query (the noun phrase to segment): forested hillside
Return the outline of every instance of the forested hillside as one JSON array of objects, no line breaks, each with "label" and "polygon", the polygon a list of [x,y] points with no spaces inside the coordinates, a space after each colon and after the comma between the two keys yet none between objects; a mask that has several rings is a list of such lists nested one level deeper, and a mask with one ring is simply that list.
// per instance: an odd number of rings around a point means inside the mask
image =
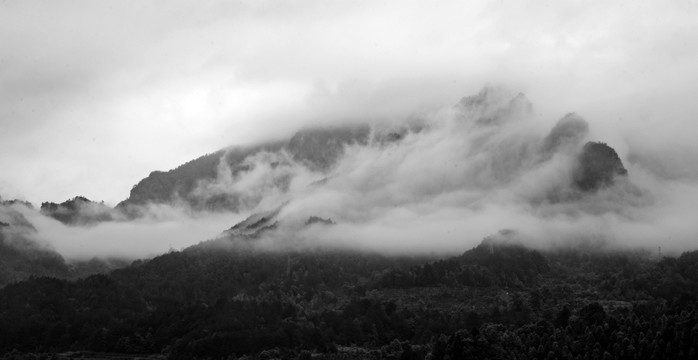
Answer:
[{"label": "forested hillside", "polygon": [[698,250],[660,259],[643,252],[606,253],[577,249],[541,252],[520,245],[495,242],[490,239],[461,255],[447,258],[397,257],[343,251],[261,252],[237,244],[234,249],[222,250],[217,240],[136,263],[124,269],[72,282],[50,278],[36,278],[0,289],[0,351],[7,358],[55,353],[65,354],[154,354],[176,359],[204,358],[225,359],[246,356],[259,359],[288,358],[342,359],[347,358],[453,359],[462,358],[594,358],[695,358],[698,347],[698,317],[695,306],[698,296]]},{"label": "forested hillside", "polygon": [[[45,223],[43,238],[23,214],[34,214],[11,203],[0,208],[0,300],[0,353],[4,358],[181,359],[288,358],[313,359],[521,359],[696,358],[698,349],[698,250],[664,258],[641,250],[654,242],[647,220],[668,215],[654,211],[658,194],[635,184],[617,152],[605,143],[589,141],[589,123],[575,114],[567,114],[547,133],[520,133],[534,109],[526,97],[487,87],[475,95],[463,98],[443,120],[436,118],[406,126],[348,124],[340,126],[303,128],[289,139],[246,147],[233,147],[206,155],[166,172],[155,171],[132,188],[129,198],[113,209],[80,196],[59,204],[43,202],[40,213],[62,222]],[[182,223],[194,225],[205,216],[231,214],[230,209],[251,212],[245,220],[212,231],[224,231],[214,239],[129,265],[100,260],[67,263],[42,240],[56,235],[49,229],[84,231],[89,228],[109,230],[111,241],[120,244],[132,239],[134,228]],[[516,230],[504,230],[459,255],[467,238],[482,230],[480,221],[538,230],[543,238],[518,236]],[[167,241],[181,234],[148,232],[143,241]],[[157,214],[171,213],[164,223]],[[625,235],[612,229],[628,229]]]},{"label": "forested hillside", "polygon": [[234,178],[253,169],[255,165],[255,157],[267,155],[274,156],[273,167],[293,160],[315,170],[327,170],[341,157],[345,146],[356,143],[367,144],[370,128],[366,125],[355,126],[337,126],[304,128],[295,133],[290,139],[265,143],[247,147],[233,147],[202,156],[168,171],[154,171],[132,188],[129,198],[120,203],[118,208],[134,215],[138,212],[137,206],[152,203],[170,203],[181,201],[198,210],[239,210],[242,204],[239,194],[221,193],[206,188],[206,182],[212,182],[224,172]]}]

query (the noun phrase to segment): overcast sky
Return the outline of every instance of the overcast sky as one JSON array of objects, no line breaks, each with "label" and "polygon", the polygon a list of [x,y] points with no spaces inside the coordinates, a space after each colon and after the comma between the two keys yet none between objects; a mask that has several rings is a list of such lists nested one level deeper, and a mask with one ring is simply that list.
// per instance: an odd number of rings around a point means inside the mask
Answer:
[{"label": "overcast sky", "polygon": [[694,1],[336,1],[46,1],[8,0],[0,3],[0,197],[28,199],[38,205],[42,201],[62,201],[77,195],[114,204],[126,198],[131,187],[152,170],[168,170],[184,162],[226,146],[286,136],[308,121],[396,118],[435,107],[449,106],[463,96],[472,94],[488,83],[504,84],[529,96],[542,123],[549,124],[574,110],[591,122],[596,138],[609,142],[625,158],[632,147],[681,157],[690,175],[696,167],[698,124],[698,2]]}]

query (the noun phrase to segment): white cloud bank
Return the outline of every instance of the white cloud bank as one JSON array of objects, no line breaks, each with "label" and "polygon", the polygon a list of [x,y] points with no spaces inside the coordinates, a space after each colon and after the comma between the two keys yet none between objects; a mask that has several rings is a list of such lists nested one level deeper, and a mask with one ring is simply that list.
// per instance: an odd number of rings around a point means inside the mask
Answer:
[{"label": "white cloud bank", "polygon": [[[195,157],[232,144],[243,144],[288,134],[307,121],[329,121],[357,118],[401,118],[413,111],[454,103],[461,96],[476,92],[485,82],[505,82],[525,92],[536,104],[540,121],[549,125],[563,113],[576,110],[594,123],[593,130],[622,141],[631,134],[661,157],[698,153],[693,136],[698,107],[690,94],[698,93],[698,10],[695,1],[550,2],[429,1],[333,2],[311,0],[283,3],[273,1],[133,2],[104,3],[89,1],[50,2],[40,1],[5,1],[0,6],[0,167],[3,171],[0,184],[4,197],[23,197],[35,203],[63,200],[80,195],[114,204],[125,198],[131,186],[154,169],[166,170]],[[686,165],[692,175],[698,174],[695,165]]]}]

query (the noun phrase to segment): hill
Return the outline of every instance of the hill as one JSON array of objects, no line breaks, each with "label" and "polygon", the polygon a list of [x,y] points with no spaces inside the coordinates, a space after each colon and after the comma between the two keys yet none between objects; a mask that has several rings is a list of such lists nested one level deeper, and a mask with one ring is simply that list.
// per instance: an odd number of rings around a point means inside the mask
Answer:
[{"label": "hill", "polygon": [[10,283],[26,279],[32,276],[48,276],[67,277],[69,270],[61,256],[50,248],[47,244],[43,244],[32,238],[36,233],[36,229],[27,219],[21,210],[33,210],[30,204],[17,201],[9,200],[0,202],[0,287]]},{"label": "hill", "polygon": [[[202,156],[167,172],[155,171],[135,185],[131,191],[129,198],[120,203],[117,207],[127,211],[135,206],[150,203],[175,203],[180,201],[195,209],[204,210],[240,210],[244,201],[236,194],[212,191],[205,191],[205,183],[213,181],[219,176],[235,177],[254,168],[255,164],[251,159],[265,153],[272,154],[278,158],[273,166],[278,166],[280,162],[295,161],[316,171],[328,171],[342,154],[345,146],[352,144],[367,144],[370,128],[366,125],[342,125],[338,126],[313,127],[301,129],[288,140],[273,142],[247,147],[233,147]],[[251,207],[257,204],[246,204]],[[222,176],[221,172],[227,172]]]},{"label": "hill", "polygon": [[82,352],[161,355],[170,358],[223,358],[246,355],[261,358],[400,358],[529,357],[577,358],[593,352],[608,357],[691,358],[696,350],[698,318],[694,306],[698,299],[697,252],[684,253],[677,258],[653,259],[643,252],[589,253],[579,249],[540,251],[495,236],[459,256],[443,258],[397,257],[346,251],[261,252],[239,247],[227,252],[210,242],[141,262],[107,275],[97,275],[73,282],[48,278],[37,278],[0,289],[0,354],[35,352],[40,353]]},{"label": "hill", "polygon": [[126,266],[128,262],[118,259],[92,259],[85,261],[68,262],[48,244],[44,237],[40,237],[36,228],[25,216],[25,212],[36,211],[30,203],[14,200],[0,201],[0,288],[10,284],[37,277],[48,277],[60,279],[76,279],[94,274],[107,272],[120,267]]},{"label": "hill", "polygon": [[81,196],[77,196],[72,199],[67,200],[59,204],[51,202],[45,202],[41,204],[40,212],[44,215],[53,218],[67,225],[91,225],[101,222],[117,220],[123,216],[123,215],[103,203],[95,202]]},{"label": "hill", "polygon": [[591,190],[595,190],[601,187],[611,185],[615,181],[616,177],[625,177],[628,173],[621,161],[615,150],[606,144],[598,142],[588,142],[584,146],[578,158],[579,165],[574,174],[574,184],[579,188],[586,191]]},{"label": "hill", "polygon": [[[546,134],[522,133],[533,113],[533,106],[524,94],[511,94],[502,88],[486,87],[477,94],[464,98],[452,108],[452,119],[445,123],[437,117],[411,120],[403,123],[376,122],[371,125],[358,123],[303,128],[287,139],[245,147],[231,147],[197,158],[169,171],[155,171],[132,187],[129,198],[117,205],[117,211],[134,218],[146,212],[143,205],[162,204],[187,207],[195,211],[263,211],[281,206],[285,202],[305,201],[302,197],[325,190],[348,194],[364,191],[369,186],[400,187],[429,187],[411,182],[421,177],[413,175],[428,169],[448,185],[437,190],[446,193],[466,190],[485,194],[528,185],[520,183],[533,181],[547,187],[533,192],[523,200],[535,204],[574,201],[585,195],[612,186],[617,178],[630,178],[617,152],[608,144],[588,140],[589,124],[577,114],[567,114]],[[334,221],[343,221],[336,214],[326,213],[324,209],[310,210],[310,216],[338,217]],[[393,185],[383,184],[377,179],[372,186],[367,179],[393,178]],[[399,201],[418,201],[423,195],[418,192]],[[371,170],[374,174],[356,175]],[[413,167],[403,169],[403,162]],[[453,162],[458,164],[456,168],[448,166]],[[362,178],[363,184],[354,183]]]}]

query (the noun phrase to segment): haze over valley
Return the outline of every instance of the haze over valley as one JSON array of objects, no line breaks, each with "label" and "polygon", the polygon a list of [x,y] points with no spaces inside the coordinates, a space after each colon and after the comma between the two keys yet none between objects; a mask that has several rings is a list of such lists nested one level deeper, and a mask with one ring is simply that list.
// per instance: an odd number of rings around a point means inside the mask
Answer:
[{"label": "haze over valley", "polygon": [[[130,196],[114,207],[79,196],[61,203],[44,202],[37,210],[21,202],[5,204],[8,215],[17,212],[30,224],[27,237],[71,260],[114,257],[130,259],[145,258],[221,236],[225,230],[253,214],[273,212],[272,231],[266,231],[257,242],[265,248],[338,247],[393,253],[453,254],[463,251],[502,229],[514,230],[525,244],[540,248],[593,243],[596,248],[663,248],[670,253],[691,249],[694,233],[689,210],[698,193],[696,184],[691,177],[672,178],[651,168],[651,155],[647,159],[628,146],[621,155],[608,143],[592,138],[593,130],[588,121],[576,113],[565,114],[547,131],[536,123],[535,107],[524,94],[513,92],[501,86],[489,86],[449,107],[399,121],[352,122],[302,127],[292,137],[248,146],[233,146],[199,157],[168,171],[155,171],[132,187]],[[311,216],[333,221],[333,226],[305,226]]]}]

